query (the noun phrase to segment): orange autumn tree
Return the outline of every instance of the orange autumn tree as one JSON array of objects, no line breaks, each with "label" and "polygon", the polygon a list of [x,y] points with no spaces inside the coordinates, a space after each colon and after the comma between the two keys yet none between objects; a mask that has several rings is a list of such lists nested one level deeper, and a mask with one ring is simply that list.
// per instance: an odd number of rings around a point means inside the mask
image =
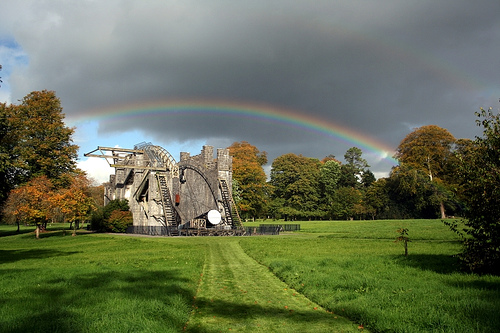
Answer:
[{"label": "orange autumn tree", "polygon": [[65,178],[69,181],[69,186],[61,189],[54,194],[50,199],[51,205],[54,210],[58,210],[64,217],[65,221],[70,222],[73,227],[73,236],[76,235],[76,231],[79,223],[84,221],[91,211],[96,209],[90,190],[90,181],[86,178],[84,174],[79,174],[71,175],[67,174]]},{"label": "orange autumn tree", "polygon": [[22,222],[30,224],[35,224],[36,228],[35,232],[37,240],[39,237],[40,231],[46,224],[51,217],[52,207],[50,198],[53,194],[53,185],[50,179],[45,176],[40,176],[33,179],[24,185],[12,190],[4,207],[4,213],[11,216],[17,223]]},{"label": "orange autumn tree", "polygon": [[267,164],[267,153],[264,151],[259,151],[256,147],[245,141],[240,142],[235,142],[228,148],[233,161],[233,179],[238,184],[240,192],[239,194],[240,200],[237,205],[245,218],[254,218],[259,216],[265,212],[268,192],[268,186],[266,182],[266,175],[263,169],[263,165]]}]

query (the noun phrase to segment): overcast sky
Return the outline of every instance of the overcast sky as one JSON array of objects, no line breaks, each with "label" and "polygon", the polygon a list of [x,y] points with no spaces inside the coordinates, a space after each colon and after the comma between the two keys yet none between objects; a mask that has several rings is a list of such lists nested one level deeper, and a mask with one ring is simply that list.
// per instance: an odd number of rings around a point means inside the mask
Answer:
[{"label": "overcast sky", "polygon": [[[500,1],[421,0],[335,1],[247,1],[221,0],[75,1],[3,0],[0,6],[0,62],[3,66],[0,101],[15,103],[33,90],[54,90],[61,101],[69,124],[77,127],[75,141],[81,148],[81,155],[101,145],[132,148],[135,143],[149,140],[164,147],[178,159],[179,150],[197,154],[204,143],[225,148],[235,141],[247,141],[268,152],[270,161],[280,155],[291,152],[317,158],[332,154],[342,160],[346,150],[357,144],[313,131],[303,131],[289,124],[241,117],[189,113],[185,116],[165,113],[152,117],[118,117],[104,120],[94,117],[102,110],[118,110],[132,104],[145,105],[154,101],[187,100],[207,100],[270,106],[322,121],[378,141],[394,149],[413,128],[433,124],[446,128],[457,138],[473,138],[481,132],[475,124],[474,112],[481,107],[499,108],[500,85]],[[391,163],[363,150],[374,172],[380,176],[390,172]],[[82,159],[82,166],[93,164]]]}]

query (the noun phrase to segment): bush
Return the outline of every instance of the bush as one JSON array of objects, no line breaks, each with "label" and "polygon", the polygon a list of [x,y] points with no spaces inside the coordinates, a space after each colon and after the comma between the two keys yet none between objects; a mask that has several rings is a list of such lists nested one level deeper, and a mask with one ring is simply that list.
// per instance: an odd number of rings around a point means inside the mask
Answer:
[{"label": "bush", "polygon": [[500,114],[493,114],[490,107],[488,111],[481,109],[481,112],[475,113],[478,117],[477,124],[484,127],[483,137],[477,138],[471,146],[467,154],[457,155],[461,162],[459,170],[462,182],[464,196],[467,207],[465,211],[465,227],[463,241],[464,247],[460,257],[465,265],[473,272],[500,275],[500,149]]},{"label": "bush", "polygon": [[[91,229],[100,232],[125,232],[128,225],[132,225],[132,215],[129,211],[128,201],[125,199],[117,200],[119,199],[110,201],[105,207],[98,208],[100,209],[94,211],[91,217],[91,223],[90,221]],[[119,214],[114,212],[128,213],[126,214]],[[126,224],[127,225],[123,228],[122,224]],[[128,220],[128,219],[130,219],[130,224]]]},{"label": "bush", "polygon": [[131,211],[127,211],[113,210],[108,220],[104,224],[105,230],[111,232],[122,233],[126,232],[128,226],[133,225],[133,219]]}]

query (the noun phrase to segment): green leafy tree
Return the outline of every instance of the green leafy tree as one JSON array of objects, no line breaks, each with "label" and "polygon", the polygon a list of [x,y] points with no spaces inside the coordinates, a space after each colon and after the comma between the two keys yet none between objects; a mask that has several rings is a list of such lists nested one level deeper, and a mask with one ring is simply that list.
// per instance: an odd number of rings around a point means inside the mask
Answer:
[{"label": "green leafy tree", "polygon": [[[125,217],[125,214],[115,214],[115,219],[110,222],[111,217],[114,211],[129,212],[129,207],[128,200],[124,199],[116,199],[110,201],[106,206],[100,207],[94,211],[91,217],[91,229],[97,231],[103,232],[104,231],[114,232],[115,228],[114,226],[115,222],[120,225]],[[121,230],[119,226],[117,228]]]},{"label": "green leafy tree", "polygon": [[435,194],[435,183],[432,182],[424,170],[418,168],[414,168],[409,165],[403,164],[394,168],[391,172],[389,179],[390,194],[394,201],[399,204],[401,214],[398,218],[437,218],[439,203]]},{"label": "green leafy tree", "polygon": [[273,187],[273,199],[284,199],[281,212],[283,216],[294,217],[313,218],[323,214],[319,211],[320,195],[320,167],[321,163],[319,160],[289,153],[278,157],[273,161],[270,178],[270,182]]},{"label": "green leafy tree", "polygon": [[332,160],[328,160],[320,166],[320,179],[323,186],[325,197],[330,202],[336,190],[337,189],[341,174],[341,166],[339,162],[333,159]]},{"label": "green leafy tree", "polygon": [[29,93],[18,105],[12,105],[0,104],[0,205],[5,201],[10,190],[25,183],[38,176],[45,175],[58,186],[58,180],[62,175],[76,170],[77,145],[72,144],[73,129],[66,127],[63,121],[64,117],[60,103],[54,92],[47,91]]},{"label": "green leafy tree", "polygon": [[346,152],[344,156],[346,163],[342,165],[341,170],[340,187],[353,187],[360,188],[362,176],[370,166],[364,158],[362,158],[362,150],[356,147],[350,147]]},{"label": "green leafy tree", "polygon": [[363,197],[363,201],[366,207],[369,214],[370,214],[373,220],[376,217],[384,217],[389,218],[388,214],[393,204],[389,195],[389,188],[387,184],[388,182],[386,178],[382,178],[375,181],[369,186],[365,192]]},{"label": "green leafy tree", "polygon": [[445,218],[445,189],[448,184],[454,183],[455,174],[447,173],[454,161],[452,157],[453,155],[453,148],[456,140],[452,134],[445,129],[435,125],[428,125],[417,128],[403,139],[399,145],[394,157],[399,160],[400,164],[408,165],[409,167],[421,170],[426,173],[432,183],[435,179],[439,179],[435,187],[440,190],[434,194],[432,198],[441,197],[437,203],[440,208],[441,218]]},{"label": "green leafy tree", "polygon": [[456,140],[452,134],[447,130],[435,125],[428,125],[417,128],[406,136],[401,142],[398,147],[394,157],[400,162],[425,171],[431,181],[436,177],[443,179],[446,177],[444,172],[447,168],[447,164],[452,156],[453,150],[453,146]]},{"label": "green leafy tree", "polygon": [[360,213],[360,207],[362,199],[362,195],[361,192],[353,187],[340,187],[335,193],[331,207],[331,213],[335,218],[347,220],[352,219]]},{"label": "green leafy tree", "polygon": [[368,167],[370,167],[366,160],[362,157],[362,150],[356,147],[352,147],[347,150],[347,151],[344,156],[346,163],[346,164],[351,165],[353,169],[357,175],[361,175]]},{"label": "green leafy tree", "polygon": [[350,187],[355,188],[359,187],[359,181],[357,177],[356,178],[356,173],[354,169],[353,169],[351,165],[343,164],[341,166],[341,173],[339,181],[339,187]]},{"label": "green leafy tree", "polygon": [[62,175],[75,170],[78,146],[72,143],[72,136],[74,129],[66,127],[60,101],[53,91],[34,91],[23,98],[20,105],[9,107],[9,119],[11,132],[14,140],[11,155],[13,164],[8,175],[14,179],[14,185],[21,184],[35,176],[44,175],[55,181]]},{"label": "green leafy tree", "polygon": [[465,236],[463,240],[463,250],[460,256],[464,264],[473,272],[484,273],[500,274],[500,114],[494,114],[490,107],[489,111],[482,109],[475,114],[479,117],[476,121],[478,125],[483,127],[483,136],[476,139],[473,145],[469,145],[456,156],[460,160],[459,168],[459,174],[466,204],[465,218]]},{"label": "green leafy tree", "polygon": [[376,181],[376,177],[375,176],[371,170],[367,169],[368,170],[365,170],[361,176],[361,182],[364,188],[368,188],[369,187]]}]

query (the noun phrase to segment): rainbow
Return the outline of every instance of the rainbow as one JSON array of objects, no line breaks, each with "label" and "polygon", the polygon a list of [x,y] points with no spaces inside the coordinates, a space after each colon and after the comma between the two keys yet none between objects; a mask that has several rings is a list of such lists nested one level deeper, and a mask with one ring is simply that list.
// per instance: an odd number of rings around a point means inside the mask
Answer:
[{"label": "rainbow", "polygon": [[69,123],[73,125],[90,121],[122,121],[139,117],[178,116],[214,116],[251,119],[256,121],[270,123],[303,130],[356,146],[366,152],[372,153],[379,159],[396,166],[398,162],[392,158],[394,149],[374,138],[337,124],[318,117],[293,110],[265,104],[237,102],[221,100],[170,100],[133,104],[119,105],[87,112],[83,115],[75,117],[68,117]]}]

